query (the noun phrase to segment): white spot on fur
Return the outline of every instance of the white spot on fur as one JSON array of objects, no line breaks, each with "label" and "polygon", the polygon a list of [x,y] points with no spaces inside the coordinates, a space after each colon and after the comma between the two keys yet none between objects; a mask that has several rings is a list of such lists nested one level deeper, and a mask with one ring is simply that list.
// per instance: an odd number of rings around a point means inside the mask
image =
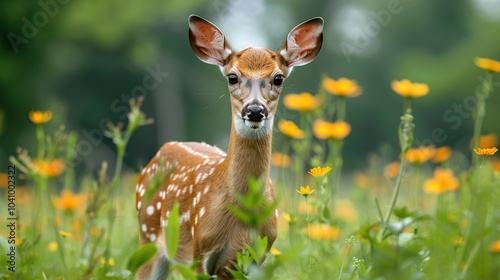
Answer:
[{"label": "white spot on fur", "polygon": [[147,215],[153,215],[154,211],[155,211],[154,207],[150,205],[150,206],[147,207],[146,211]]},{"label": "white spot on fur", "polygon": [[155,241],[156,239],[156,235],[153,233],[149,235],[149,239],[152,241]]},{"label": "white spot on fur", "polygon": [[180,223],[182,223],[187,222],[190,218],[190,211],[187,211],[181,215],[180,219]]},{"label": "white spot on fur", "polygon": [[159,200],[156,205],[156,209],[159,210],[161,209],[161,203]]},{"label": "white spot on fur", "polygon": [[142,201],[138,201],[137,204],[137,210],[141,209],[142,203]]},{"label": "white spot on fur", "polygon": [[204,216],[203,215],[205,214],[205,207],[201,207],[199,211],[199,214],[200,218]]},{"label": "white spot on fur", "polygon": [[147,230],[147,225],[146,224],[142,224],[141,227],[142,232],[146,232]]}]

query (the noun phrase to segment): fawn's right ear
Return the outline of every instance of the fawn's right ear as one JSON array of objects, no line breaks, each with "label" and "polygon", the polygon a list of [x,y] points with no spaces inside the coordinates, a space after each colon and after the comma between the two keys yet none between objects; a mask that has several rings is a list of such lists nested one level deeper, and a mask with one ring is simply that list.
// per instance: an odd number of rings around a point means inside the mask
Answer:
[{"label": "fawn's right ear", "polygon": [[226,65],[226,59],[232,54],[233,50],[225,39],[224,35],[220,29],[210,22],[196,15],[191,15],[189,18],[189,39],[191,47],[194,52],[199,59],[206,63],[222,66]]}]

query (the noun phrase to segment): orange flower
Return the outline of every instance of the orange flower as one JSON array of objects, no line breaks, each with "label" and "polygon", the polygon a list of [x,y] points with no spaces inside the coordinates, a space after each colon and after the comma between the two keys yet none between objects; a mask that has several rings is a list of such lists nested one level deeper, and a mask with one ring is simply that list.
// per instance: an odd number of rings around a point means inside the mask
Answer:
[{"label": "orange flower", "polygon": [[284,104],[288,109],[295,110],[301,112],[305,112],[312,111],[318,108],[321,102],[318,98],[306,92],[302,92],[304,93],[296,94],[289,94],[284,97]]},{"label": "orange flower", "polygon": [[52,112],[50,111],[31,111],[29,114],[29,119],[35,124],[42,124],[46,123],[52,119]]},{"label": "orange flower", "polygon": [[493,158],[491,162],[492,169],[499,173],[500,173],[500,160],[496,158]]},{"label": "orange flower", "polygon": [[441,194],[446,192],[451,191],[458,189],[459,185],[458,179],[454,177],[451,170],[447,170],[440,168],[436,168],[434,171],[434,177],[425,181],[424,184],[424,191],[427,193]]},{"label": "orange flower", "polygon": [[318,167],[320,166],[313,168],[308,171],[309,174],[315,177],[318,177],[326,175],[328,172],[332,170],[332,168],[327,166],[328,167]]},{"label": "orange flower", "polygon": [[360,88],[355,80],[350,80],[345,78],[341,78],[337,80],[327,77],[325,77],[322,82],[323,88],[328,92],[333,95],[352,98],[360,95],[362,91],[361,86]]},{"label": "orange flower", "polygon": [[355,207],[351,201],[346,199],[339,199],[335,204],[335,216],[338,217],[347,223],[352,223],[356,221],[358,216],[358,214],[355,208]]},{"label": "orange flower", "polygon": [[54,199],[53,202],[54,207],[67,211],[71,211],[75,210],[78,206],[84,202],[84,196],[82,195],[75,195],[69,190],[63,190],[60,197]]},{"label": "orange flower", "polygon": [[416,98],[424,96],[428,94],[429,90],[429,88],[427,84],[419,83],[413,83],[410,81],[406,79],[399,81],[392,81],[391,88],[398,94],[404,97],[411,98]]},{"label": "orange flower", "polygon": [[338,122],[327,122],[319,119],[314,122],[313,127],[313,131],[316,137],[322,140],[331,138],[332,139],[343,140],[349,135],[351,131],[351,127],[348,123],[340,121]]},{"label": "orange flower", "polygon": [[272,154],[271,161],[274,166],[279,167],[288,167],[290,164],[291,160],[290,156],[289,156],[286,154],[276,152]]},{"label": "orange flower", "polygon": [[312,224],[308,226],[305,230],[306,233],[310,238],[318,240],[336,240],[338,237],[339,233],[339,229],[336,227],[325,224],[321,224],[317,223],[316,224]]},{"label": "orange flower", "polygon": [[397,177],[399,173],[400,162],[399,161],[395,161],[390,163],[385,166],[384,171],[385,176],[391,179]]},{"label": "orange flower", "polygon": [[490,251],[496,253],[500,253],[500,240],[497,240],[493,242],[490,246]]},{"label": "orange flower", "polygon": [[371,183],[370,180],[369,176],[362,172],[358,171],[354,173],[353,178],[356,184],[360,187],[365,188],[369,187],[370,183]]},{"label": "orange flower", "polygon": [[0,188],[7,188],[8,184],[8,175],[4,173],[0,173]]},{"label": "orange flower", "polygon": [[[485,135],[480,135],[479,140],[479,148],[483,148],[494,147],[498,145],[498,138],[496,134],[487,134]],[[471,144],[472,146],[472,143]]]},{"label": "orange flower", "polygon": [[452,151],[450,147],[448,146],[442,146],[444,147],[437,148],[435,151],[433,159],[433,162],[437,163],[441,163],[447,161],[450,157],[452,153]]},{"label": "orange flower", "polygon": [[293,139],[301,139],[304,137],[304,133],[294,122],[285,120],[280,120],[278,123],[278,129],[285,135]]},{"label": "orange flower", "polygon": [[493,148],[480,148],[474,149],[474,152],[479,155],[486,155],[490,156],[495,154],[498,150],[496,147],[491,147]]},{"label": "orange flower", "polygon": [[500,72],[500,61],[497,61],[492,59],[476,57],[475,60],[475,64],[480,68],[486,70],[490,72]]},{"label": "orange flower", "polygon": [[64,161],[61,159],[44,160],[40,159],[34,159],[32,163],[33,163],[33,170],[37,173],[41,175],[49,178],[53,178],[57,177],[61,174],[62,174],[65,168]]},{"label": "orange flower", "polygon": [[435,151],[435,148],[431,146],[421,146],[421,147],[409,149],[404,156],[407,161],[412,164],[416,165],[420,165],[426,162],[431,159],[434,155]]}]

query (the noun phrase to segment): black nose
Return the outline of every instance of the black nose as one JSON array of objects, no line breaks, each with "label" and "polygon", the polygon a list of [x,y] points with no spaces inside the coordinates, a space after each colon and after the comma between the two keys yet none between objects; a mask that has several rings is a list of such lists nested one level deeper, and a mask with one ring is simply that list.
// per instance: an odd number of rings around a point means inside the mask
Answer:
[{"label": "black nose", "polygon": [[245,109],[244,110],[244,114],[248,119],[249,120],[253,122],[260,122],[263,118],[267,116],[267,111],[264,106],[260,105],[253,104],[251,105],[247,105]]}]

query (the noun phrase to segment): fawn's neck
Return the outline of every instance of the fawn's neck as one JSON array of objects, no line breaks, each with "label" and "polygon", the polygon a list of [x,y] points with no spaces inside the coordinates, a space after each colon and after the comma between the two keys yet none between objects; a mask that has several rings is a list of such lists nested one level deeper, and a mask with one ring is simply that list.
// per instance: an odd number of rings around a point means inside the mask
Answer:
[{"label": "fawn's neck", "polygon": [[242,193],[246,193],[248,184],[248,180],[252,177],[265,180],[269,175],[272,144],[272,133],[269,133],[258,138],[245,138],[235,133],[234,128],[231,128],[231,132],[226,160],[225,162],[227,171],[225,175],[228,186],[233,192]]}]

